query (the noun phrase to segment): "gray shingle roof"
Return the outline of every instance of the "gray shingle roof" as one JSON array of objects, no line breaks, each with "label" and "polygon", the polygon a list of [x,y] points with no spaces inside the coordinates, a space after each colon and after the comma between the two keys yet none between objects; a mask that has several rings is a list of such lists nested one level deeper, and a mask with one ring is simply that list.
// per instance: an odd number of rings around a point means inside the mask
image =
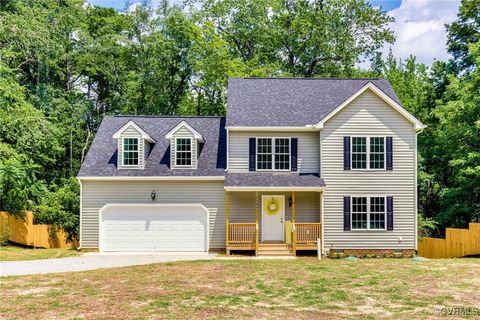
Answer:
[{"label": "gray shingle roof", "polygon": [[317,123],[356,92],[370,81],[399,104],[400,102],[387,79],[324,79],[310,78],[306,79],[284,78],[230,78],[228,84],[227,126],[303,126]]},{"label": "gray shingle roof", "polygon": [[[223,176],[226,165],[226,149],[225,118],[221,117],[176,117],[136,116],[105,116],[102,122],[78,175],[79,177],[94,176],[212,176]],[[111,136],[131,119],[152,138],[157,141],[147,158],[144,170],[127,169],[117,170],[117,141]],[[165,138],[166,134],[179,123],[184,120],[204,137],[205,143],[200,153],[197,170],[173,170],[169,169],[170,161],[170,150],[169,140]]]},{"label": "gray shingle roof", "polygon": [[325,182],[318,175],[310,174],[287,173],[255,172],[249,173],[227,173],[224,183],[225,187],[325,187]]}]

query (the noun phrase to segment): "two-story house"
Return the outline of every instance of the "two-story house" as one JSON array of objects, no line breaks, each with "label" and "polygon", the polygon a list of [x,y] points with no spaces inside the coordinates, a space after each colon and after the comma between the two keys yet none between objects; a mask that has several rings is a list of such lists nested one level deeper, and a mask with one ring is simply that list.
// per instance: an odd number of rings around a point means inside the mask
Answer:
[{"label": "two-story house", "polygon": [[379,79],[303,79],[235,78],[229,80],[226,117],[105,116],[78,176],[81,186],[80,244],[82,249],[97,249],[102,251],[206,251],[215,249],[238,250],[251,250],[258,254],[294,254],[299,250],[316,250],[318,240],[324,253],[330,250],[386,250],[412,253],[417,247],[416,215],[417,211],[417,135],[425,126],[404,109],[388,81]]}]

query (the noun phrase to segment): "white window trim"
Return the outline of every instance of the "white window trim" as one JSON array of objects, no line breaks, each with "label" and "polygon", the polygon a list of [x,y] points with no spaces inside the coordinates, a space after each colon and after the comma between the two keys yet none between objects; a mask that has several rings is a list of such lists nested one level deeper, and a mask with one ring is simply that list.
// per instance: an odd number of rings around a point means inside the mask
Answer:
[{"label": "white window trim", "polygon": [[[352,171],[386,171],[386,165],[387,147],[386,136],[382,136],[374,135],[370,136],[360,135],[355,135],[350,137],[350,167]],[[370,168],[370,139],[373,138],[383,138],[384,140],[384,161],[383,168]],[[366,159],[367,163],[367,167],[363,169],[364,168],[353,168],[353,138],[366,138],[366,151],[367,155]]]},{"label": "white window trim", "polygon": [[[287,172],[291,171],[291,137],[256,137],[256,143],[255,148],[256,146],[255,155],[255,165],[256,171],[265,172],[269,172],[273,171],[278,172]],[[287,169],[275,169],[275,140],[278,139],[288,139],[289,143],[289,168]],[[272,169],[259,169],[258,166],[258,157],[257,159],[258,151],[258,140],[261,139],[268,139],[272,140],[272,152],[271,156],[272,162]]]},{"label": "white window trim", "polygon": [[[140,139],[142,138],[136,137],[131,137],[125,136],[121,138],[122,148],[122,162],[121,166],[124,167],[136,168],[141,167],[140,162]],[[136,151],[138,154],[138,164],[134,165],[131,165],[125,164],[125,155],[124,157],[125,149],[125,139],[136,139],[137,141],[137,151]]]},{"label": "white window trim", "polygon": [[[190,137],[175,137],[174,144],[174,167],[179,168],[194,168],[194,163],[193,142],[194,138]],[[191,160],[191,164],[189,165],[177,165],[177,140],[180,139],[189,139],[190,141],[190,148]]]},{"label": "white window trim", "polygon": [[[371,231],[375,232],[382,231],[386,231],[387,229],[387,196],[385,195],[373,195],[369,194],[371,195],[350,195],[350,230],[355,232],[356,231]],[[366,197],[367,199],[367,228],[359,229],[358,228],[354,229],[353,226],[353,198],[359,198],[361,197]],[[380,229],[374,229],[370,228],[370,213],[371,215],[370,207],[371,199],[372,197],[377,198],[384,198],[384,218],[385,216],[384,222],[385,220],[384,228]]]}]

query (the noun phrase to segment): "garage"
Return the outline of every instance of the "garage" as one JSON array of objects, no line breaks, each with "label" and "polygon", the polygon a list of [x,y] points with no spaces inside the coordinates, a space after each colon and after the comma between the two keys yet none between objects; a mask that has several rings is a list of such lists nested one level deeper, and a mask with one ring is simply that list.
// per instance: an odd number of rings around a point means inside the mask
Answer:
[{"label": "garage", "polygon": [[107,204],[100,211],[99,237],[100,241],[100,251],[106,252],[208,252],[208,209],[199,204]]}]

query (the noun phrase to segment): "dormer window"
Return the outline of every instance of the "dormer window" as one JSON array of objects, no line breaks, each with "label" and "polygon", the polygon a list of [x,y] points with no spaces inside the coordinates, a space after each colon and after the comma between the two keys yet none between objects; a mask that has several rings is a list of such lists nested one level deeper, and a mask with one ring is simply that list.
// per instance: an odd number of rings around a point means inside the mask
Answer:
[{"label": "dormer window", "polygon": [[137,138],[123,138],[123,165],[126,166],[138,166],[139,164],[139,139]]},{"label": "dormer window", "polygon": [[132,121],[129,121],[114,134],[113,138],[117,140],[117,169],[144,169],[147,159],[149,151],[156,141],[150,137],[145,131]]},{"label": "dormer window", "polygon": [[166,134],[165,138],[170,140],[170,161],[172,169],[197,169],[198,159],[202,144],[205,142],[201,134],[197,131],[185,121],[182,121]]},{"label": "dormer window", "polygon": [[176,138],[175,145],[175,165],[178,166],[191,166],[192,164],[192,139],[190,138]]}]

